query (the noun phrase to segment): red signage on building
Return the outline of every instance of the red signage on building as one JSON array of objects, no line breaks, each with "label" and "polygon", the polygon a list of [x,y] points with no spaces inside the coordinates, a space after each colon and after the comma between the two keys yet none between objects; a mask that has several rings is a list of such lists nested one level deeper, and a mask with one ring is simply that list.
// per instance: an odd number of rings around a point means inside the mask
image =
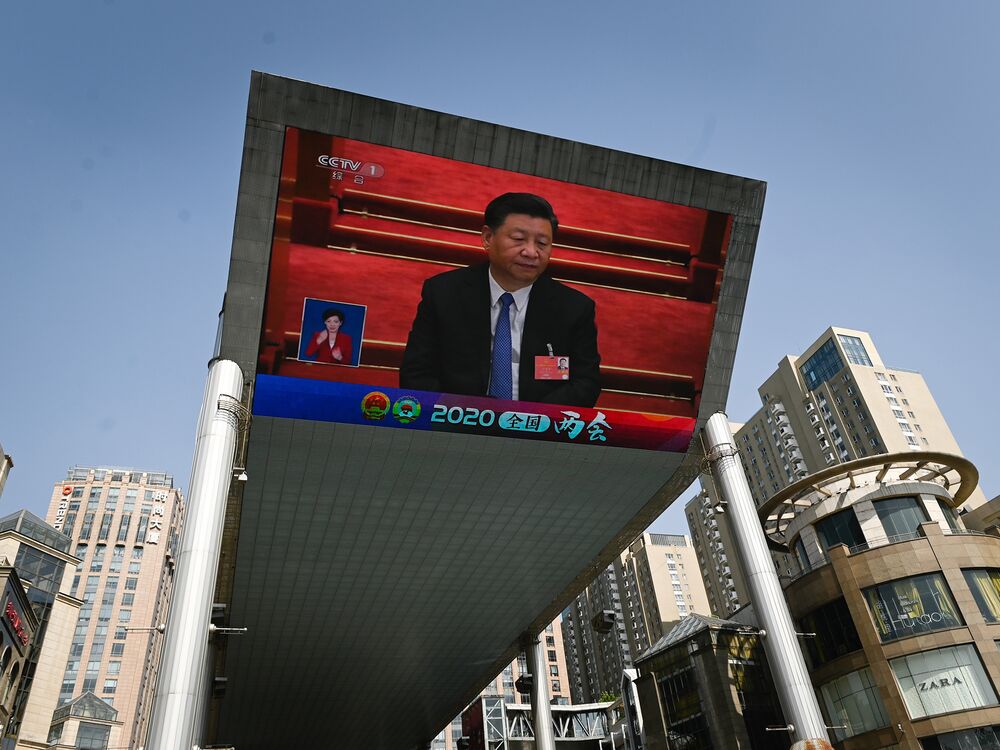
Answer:
[{"label": "red signage on building", "polygon": [[28,635],[26,633],[20,617],[10,599],[8,599],[5,608],[5,614],[12,627],[21,641],[23,645],[27,645],[29,641]]}]

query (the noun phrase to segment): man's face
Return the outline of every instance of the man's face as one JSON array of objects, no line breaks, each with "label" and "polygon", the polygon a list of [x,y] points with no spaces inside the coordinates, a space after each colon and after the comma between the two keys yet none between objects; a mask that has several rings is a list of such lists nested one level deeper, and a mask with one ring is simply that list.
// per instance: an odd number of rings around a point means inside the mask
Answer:
[{"label": "man's face", "polygon": [[515,291],[530,285],[543,273],[549,262],[552,243],[552,226],[548,219],[521,214],[510,214],[496,232],[485,226],[482,233],[483,245],[487,252],[492,273],[495,280],[507,291]]}]

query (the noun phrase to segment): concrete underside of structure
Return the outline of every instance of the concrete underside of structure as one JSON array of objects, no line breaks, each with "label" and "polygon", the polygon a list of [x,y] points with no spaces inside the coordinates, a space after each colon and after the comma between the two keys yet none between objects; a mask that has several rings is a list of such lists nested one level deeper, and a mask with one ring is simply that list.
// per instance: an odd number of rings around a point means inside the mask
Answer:
[{"label": "concrete underside of structure", "polygon": [[248,635],[229,638],[226,672],[228,683],[218,739],[243,748],[281,747],[293,736],[298,747],[410,748],[432,737],[514,656],[520,633],[540,630],[570,599],[579,578],[582,586],[596,571],[593,565],[627,520],[656,513],[671,497],[655,495],[681,464],[681,455],[540,444],[492,438],[422,433],[277,419],[257,419],[250,451],[229,624],[248,628]]},{"label": "concrete underside of structure", "polygon": [[[227,625],[248,628],[246,635],[224,637],[215,675],[228,678],[225,694],[211,709],[208,741],[250,750],[290,747],[409,750],[429,741],[516,655],[521,633],[541,630],[630,541],[643,531],[696,477],[700,460],[696,448],[687,454],[573,445],[255,416],[246,450],[247,483],[235,483],[226,518],[217,600],[228,605]],[[293,126],[726,213],[734,219],[703,386],[698,396],[698,425],[725,405],[763,203],[764,183],[578,144],[261,74],[253,73],[220,355],[238,363],[251,384],[256,370],[285,126]]]}]

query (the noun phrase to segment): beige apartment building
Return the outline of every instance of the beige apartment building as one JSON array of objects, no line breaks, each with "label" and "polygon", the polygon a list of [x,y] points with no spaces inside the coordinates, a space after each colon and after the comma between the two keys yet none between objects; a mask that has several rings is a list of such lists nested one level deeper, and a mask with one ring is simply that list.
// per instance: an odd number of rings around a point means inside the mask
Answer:
[{"label": "beige apartment building", "polygon": [[[546,673],[545,678],[549,680],[549,689],[552,702],[557,705],[566,705],[571,702],[561,628],[561,617],[557,617],[553,622],[548,625],[540,637],[544,639],[546,659]],[[523,654],[509,665],[482,691],[481,696],[501,698],[504,704],[514,705],[531,703],[529,696],[517,693],[516,681],[527,672],[525,658]],[[453,720],[431,743],[431,750],[455,750],[459,739],[463,736],[461,714]]]},{"label": "beige apartment building", "polygon": [[[799,356],[786,356],[758,389],[762,407],[743,424],[733,424],[736,441],[754,500],[758,507],[783,488],[804,477],[831,466],[874,455],[912,451],[933,451],[962,456],[961,450],[920,373],[886,365],[868,332],[830,327]],[[685,510],[714,616],[725,617],[748,602],[739,562],[725,550],[732,550],[725,518],[709,476],[701,476],[701,492],[687,504]],[[794,575],[797,566],[789,555],[775,554],[775,561],[780,575]],[[986,501],[978,487],[966,504],[972,509]]]},{"label": "beige apartment building", "polygon": [[709,604],[701,578],[694,547],[687,536],[646,532],[632,542],[626,550],[579,595],[563,614],[562,624],[573,703],[597,703],[610,694],[617,695],[621,689],[623,670],[632,668],[636,658],[669,631],[672,625],[691,614],[709,614]]},{"label": "beige apartment building", "polygon": [[19,677],[12,715],[4,728],[2,746],[4,750],[27,748],[46,748],[52,715],[57,705],[62,673],[68,657],[81,601],[71,595],[71,583],[78,561],[70,552],[71,541],[28,511],[23,510],[0,518],[0,560],[5,559],[13,564],[37,621],[37,626]]},{"label": "beige apartment building", "polygon": [[[173,584],[174,558],[184,513],[184,498],[169,474],[122,468],[74,467],[54,487],[46,520],[72,541],[72,551],[80,561],[70,587],[72,595],[82,600],[68,659],[59,667],[60,684],[57,707],[90,705],[77,699],[90,692],[116,712],[116,719],[106,721],[107,747],[134,748],[144,746],[162,642],[156,627],[165,622]],[[72,708],[47,717],[56,736],[74,715]]]}]

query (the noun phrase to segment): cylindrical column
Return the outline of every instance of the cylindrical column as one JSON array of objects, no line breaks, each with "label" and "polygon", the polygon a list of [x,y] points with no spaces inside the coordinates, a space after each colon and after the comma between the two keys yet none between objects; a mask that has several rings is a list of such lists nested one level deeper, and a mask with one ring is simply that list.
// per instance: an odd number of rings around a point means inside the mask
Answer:
[{"label": "cylindrical column", "polygon": [[829,737],[811,682],[759,519],[725,413],[716,413],[710,417],[704,430],[704,442],[716,488],[726,506],[726,513],[736,546],[737,555],[743,567],[752,605],[764,633],[762,639],[781,706],[787,721],[792,725],[791,738],[795,743],[807,743],[809,748],[830,748]]},{"label": "cylindrical column", "polygon": [[536,750],[555,750],[555,742],[548,682],[547,663],[544,643],[538,634],[527,637],[524,643],[526,662],[529,672],[532,676],[531,700]]},{"label": "cylindrical column", "polygon": [[211,363],[198,423],[184,530],[182,535],[173,594],[165,631],[165,639],[157,686],[155,690],[147,750],[190,750],[196,743],[202,745],[204,705],[209,699],[205,678],[209,653],[208,640],[226,504],[233,473],[233,461],[242,406],[243,376],[239,367],[231,361],[218,360]]}]

